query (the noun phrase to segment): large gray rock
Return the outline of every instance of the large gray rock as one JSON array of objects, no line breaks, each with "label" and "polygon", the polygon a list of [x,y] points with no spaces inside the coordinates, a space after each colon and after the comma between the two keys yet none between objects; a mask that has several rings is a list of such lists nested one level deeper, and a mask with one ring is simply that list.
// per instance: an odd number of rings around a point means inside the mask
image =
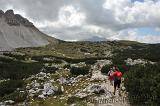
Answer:
[{"label": "large gray rock", "polygon": [[87,92],[91,93],[100,94],[105,93],[105,90],[101,85],[95,84],[93,85],[92,85],[87,88]]},{"label": "large gray rock", "polygon": [[44,83],[44,88],[42,94],[45,95],[54,95],[56,91],[57,92],[58,91],[58,87],[53,86],[51,83],[46,83],[45,85]]},{"label": "large gray rock", "polygon": [[15,14],[14,14],[13,10],[8,10],[4,13],[1,9],[0,12],[0,51],[7,51],[11,50],[15,48],[24,47],[36,47],[43,46],[49,44],[50,41],[57,43],[58,41],[57,39],[50,37],[38,30],[33,24],[34,23],[29,22],[25,17],[24,19],[21,15]]}]

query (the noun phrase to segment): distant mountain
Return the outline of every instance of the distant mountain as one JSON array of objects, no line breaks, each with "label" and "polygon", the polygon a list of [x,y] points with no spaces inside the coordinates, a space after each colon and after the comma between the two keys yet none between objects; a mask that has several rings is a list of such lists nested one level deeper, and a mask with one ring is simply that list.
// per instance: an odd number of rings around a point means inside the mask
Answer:
[{"label": "distant mountain", "polygon": [[85,39],[80,40],[83,41],[89,41],[93,42],[102,41],[107,41],[109,40],[103,37],[93,36],[92,37]]},{"label": "distant mountain", "polygon": [[14,14],[14,11],[12,10],[8,10],[5,12],[4,13],[1,9],[0,11],[0,51],[6,51],[11,50],[15,48],[24,47],[35,47],[47,45],[51,40],[56,42],[57,40],[54,38],[48,36],[43,33],[36,28],[30,21],[18,14]]}]

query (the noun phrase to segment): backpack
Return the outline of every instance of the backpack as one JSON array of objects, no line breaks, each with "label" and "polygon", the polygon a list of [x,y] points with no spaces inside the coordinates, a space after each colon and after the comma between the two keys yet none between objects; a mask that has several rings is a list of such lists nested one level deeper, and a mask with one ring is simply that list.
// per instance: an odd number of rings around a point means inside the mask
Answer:
[{"label": "backpack", "polygon": [[118,71],[117,71],[114,79],[117,80],[121,80],[122,74],[122,72]]},{"label": "backpack", "polygon": [[107,75],[110,76],[111,76],[113,72],[114,71],[110,70]]}]

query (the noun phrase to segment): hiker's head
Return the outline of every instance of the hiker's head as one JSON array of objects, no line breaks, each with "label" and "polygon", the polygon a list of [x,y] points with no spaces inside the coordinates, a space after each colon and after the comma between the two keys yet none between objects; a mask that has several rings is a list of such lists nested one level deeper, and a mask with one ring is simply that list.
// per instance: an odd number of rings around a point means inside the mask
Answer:
[{"label": "hiker's head", "polygon": [[116,65],[115,67],[115,71],[119,71],[119,69]]}]

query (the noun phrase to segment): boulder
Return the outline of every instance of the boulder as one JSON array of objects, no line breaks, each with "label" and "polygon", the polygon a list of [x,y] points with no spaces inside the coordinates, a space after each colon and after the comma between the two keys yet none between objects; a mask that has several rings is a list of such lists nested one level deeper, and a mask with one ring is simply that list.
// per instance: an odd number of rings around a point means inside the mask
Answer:
[{"label": "boulder", "polygon": [[67,82],[66,78],[62,77],[61,76],[58,80],[60,84],[63,84],[67,83]]},{"label": "boulder", "polygon": [[43,95],[54,95],[56,91],[57,92],[58,91],[58,87],[55,87],[51,84],[53,83],[46,83],[45,85],[44,83],[44,88],[42,92]]},{"label": "boulder", "polygon": [[45,96],[42,94],[37,96],[39,97],[37,98],[44,99],[45,99]]},{"label": "boulder", "polygon": [[4,102],[7,104],[12,104],[16,103],[12,100],[8,100]]},{"label": "boulder", "polygon": [[95,84],[90,86],[86,89],[88,93],[92,93],[99,94],[105,93],[105,90],[101,85]]}]

